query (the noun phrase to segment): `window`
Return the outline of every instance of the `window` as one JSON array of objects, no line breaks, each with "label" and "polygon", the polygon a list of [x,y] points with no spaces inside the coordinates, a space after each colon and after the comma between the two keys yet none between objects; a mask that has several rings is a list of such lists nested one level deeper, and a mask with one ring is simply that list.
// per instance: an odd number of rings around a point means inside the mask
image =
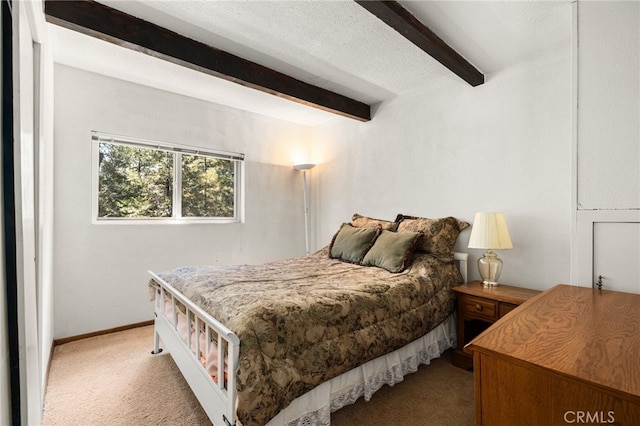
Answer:
[{"label": "window", "polygon": [[157,143],[93,132],[92,136],[94,157],[94,218],[99,221],[118,220],[163,220],[226,222],[240,222],[240,182],[243,154],[208,151],[197,148]]}]

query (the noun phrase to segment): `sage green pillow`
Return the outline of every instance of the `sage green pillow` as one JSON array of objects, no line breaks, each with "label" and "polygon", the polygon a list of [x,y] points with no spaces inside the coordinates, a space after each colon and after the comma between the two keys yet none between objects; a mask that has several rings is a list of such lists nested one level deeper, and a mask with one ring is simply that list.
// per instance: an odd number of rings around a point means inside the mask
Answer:
[{"label": "sage green pillow", "polygon": [[394,273],[403,271],[408,265],[410,260],[422,234],[415,232],[408,231],[402,232],[395,232],[384,230],[376,240],[373,246],[367,253],[363,260],[362,264],[366,266],[375,266],[383,268]]},{"label": "sage green pillow", "polygon": [[380,231],[379,227],[356,228],[345,222],[341,227],[332,240],[330,247],[330,258],[339,259],[347,262],[359,264],[373,244]]}]

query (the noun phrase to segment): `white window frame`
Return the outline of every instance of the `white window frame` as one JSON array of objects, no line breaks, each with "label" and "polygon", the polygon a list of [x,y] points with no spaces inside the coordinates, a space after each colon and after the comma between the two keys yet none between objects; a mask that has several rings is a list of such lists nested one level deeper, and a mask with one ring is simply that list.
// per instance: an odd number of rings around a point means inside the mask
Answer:
[{"label": "white window frame", "polygon": [[[91,134],[92,146],[92,155],[91,160],[92,166],[92,209],[92,224],[154,224],[167,223],[171,224],[182,223],[240,223],[244,221],[244,154],[232,152],[213,150],[206,148],[154,141],[117,135],[92,130]],[[99,143],[109,143],[170,152],[174,154],[174,169],[172,211],[172,217],[146,218],[131,218],[127,217],[115,218],[98,218],[99,211],[98,207],[99,197]],[[195,155],[221,159],[234,161],[234,217],[182,217],[182,153],[190,155]]]}]

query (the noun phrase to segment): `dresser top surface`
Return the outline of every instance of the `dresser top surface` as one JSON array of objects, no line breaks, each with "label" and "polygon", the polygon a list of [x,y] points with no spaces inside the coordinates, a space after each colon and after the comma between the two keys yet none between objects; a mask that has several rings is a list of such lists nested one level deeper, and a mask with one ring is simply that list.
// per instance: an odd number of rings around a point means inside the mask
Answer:
[{"label": "dresser top surface", "polygon": [[565,285],[557,285],[532,299],[511,315],[504,318],[473,340],[468,346],[470,350],[484,352],[508,357],[548,369],[561,374],[640,397],[640,295]]}]

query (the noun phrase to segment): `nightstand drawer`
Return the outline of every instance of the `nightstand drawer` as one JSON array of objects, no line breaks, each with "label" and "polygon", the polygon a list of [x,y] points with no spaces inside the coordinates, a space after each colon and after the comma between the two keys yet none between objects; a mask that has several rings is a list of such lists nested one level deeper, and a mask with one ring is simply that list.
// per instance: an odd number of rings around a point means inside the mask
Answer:
[{"label": "nightstand drawer", "polygon": [[501,303],[499,309],[499,316],[500,318],[517,307],[518,307],[518,305],[506,303]]},{"label": "nightstand drawer", "polygon": [[469,296],[465,296],[464,303],[464,310],[466,314],[478,317],[482,317],[491,320],[497,318],[496,311],[497,313],[498,302],[486,299]]}]

